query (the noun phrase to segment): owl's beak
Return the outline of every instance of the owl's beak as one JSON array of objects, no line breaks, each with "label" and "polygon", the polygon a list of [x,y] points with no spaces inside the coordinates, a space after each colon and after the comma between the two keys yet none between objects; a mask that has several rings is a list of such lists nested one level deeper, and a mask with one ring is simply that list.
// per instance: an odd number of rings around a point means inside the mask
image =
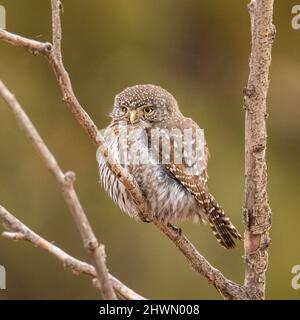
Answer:
[{"label": "owl's beak", "polygon": [[131,124],[135,124],[134,123],[137,117],[137,113],[136,110],[131,110],[133,111],[130,111],[129,115],[129,119]]}]

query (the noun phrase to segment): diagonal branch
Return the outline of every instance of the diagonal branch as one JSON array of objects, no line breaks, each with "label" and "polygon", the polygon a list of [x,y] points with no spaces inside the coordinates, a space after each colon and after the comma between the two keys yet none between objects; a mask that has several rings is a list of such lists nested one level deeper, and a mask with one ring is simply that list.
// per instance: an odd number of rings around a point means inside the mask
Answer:
[{"label": "diagonal branch", "polygon": [[[75,275],[84,274],[91,276],[94,278],[98,276],[94,267],[71,256],[58,247],[53,244],[40,236],[34,232],[25,225],[4,208],[0,204],[0,220],[2,221],[4,228],[8,231],[1,233],[5,237],[14,240],[25,240],[31,243],[36,247],[48,252],[60,261],[61,261],[64,267],[69,270]],[[131,300],[145,300],[145,298],[139,295],[122,283],[120,281],[110,274],[109,273],[109,277],[115,290],[121,298]]]},{"label": "diagonal branch", "polygon": [[202,256],[199,252],[183,233],[179,232],[172,227],[162,224],[158,221],[154,219],[153,223],[173,242],[185,257],[193,269],[193,270],[197,272],[206,278],[211,285],[212,283],[217,290],[225,299],[234,300],[248,300],[247,293],[243,287],[228,279],[217,269],[212,266],[203,255]]},{"label": "diagonal branch", "polygon": [[96,270],[98,279],[101,284],[102,294],[105,299],[115,299],[116,297],[109,278],[105,260],[106,260],[105,250],[103,245],[98,243],[98,241],[93,232],[86,215],[82,207],[74,188],[75,174],[72,172],[63,173],[55,158],[46,145],[28,117],[12,93],[11,94],[4,84],[0,80],[0,94],[7,103],[9,107],[17,119],[21,127],[25,132],[27,136],[31,141],[41,156],[46,166],[56,180],[60,189],[64,199],[80,233],[84,245]]},{"label": "diagonal branch", "polygon": [[266,105],[267,95],[269,84],[269,69],[271,62],[271,51],[273,42],[275,35],[275,28],[272,22],[274,0],[252,0],[249,5],[249,10],[251,22],[251,30],[252,46],[249,64],[250,72],[247,86],[244,90],[244,108],[246,113],[245,126],[245,168],[246,174],[244,203],[245,245],[245,260],[246,264],[245,281],[245,287],[248,293],[250,299],[265,299],[265,275],[268,263],[268,254],[267,250],[270,243],[269,232],[271,225],[271,210],[268,199],[267,190],[267,167],[265,158],[266,154],[267,139],[266,122],[267,116]]}]

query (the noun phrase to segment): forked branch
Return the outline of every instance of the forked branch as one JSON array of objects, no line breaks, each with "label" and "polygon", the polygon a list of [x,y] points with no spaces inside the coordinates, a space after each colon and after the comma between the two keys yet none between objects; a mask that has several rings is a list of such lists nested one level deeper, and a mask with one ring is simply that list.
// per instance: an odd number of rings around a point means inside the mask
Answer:
[{"label": "forked branch", "polygon": [[[33,231],[16,218],[6,209],[0,205],[0,218],[6,231],[1,234],[5,237],[16,241],[23,240],[28,241],[36,247],[48,252],[61,262],[66,269],[71,271],[75,275],[85,274],[96,278],[97,274],[95,268],[91,265],[77,259],[68,254],[58,247],[40,236]],[[131,300],[145,300],[145,298],[136,293],[110,274],[109,277],[115,290],[120,298]],[[101,291],[101,287],[97,286]]]}]

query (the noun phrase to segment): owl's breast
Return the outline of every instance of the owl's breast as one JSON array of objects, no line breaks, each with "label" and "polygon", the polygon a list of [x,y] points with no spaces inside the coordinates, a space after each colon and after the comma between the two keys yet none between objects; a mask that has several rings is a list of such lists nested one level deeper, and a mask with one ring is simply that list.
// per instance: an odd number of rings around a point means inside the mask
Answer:
[{"label": "owl's breast", "polygon": [[[124,185],[120,182],[112,172],[108,166],[105,158],[99,149],[97,152],[97,158],[99,169],[100,182],[105,190],[109,195],[112,200],[119,206],[121,210],[128,214],[132,217],[138,219],[138,210],[135,204]],[[106,144],[110,151],[111,156],[119,163],[119,144],[117,138],[106,139]]]},{"label": "owl's breast", "polygon": [[[159,163],[156,154],[153,154],[149,148],[147,136],[135,133],[133,138],[122,141],[121,135],[115,135],[107,139],[106,143],[114,159],[133,175],[145,197],[150,214],[165,222],[175,222],[179,220],[191,219],[197,222],[202,220],[202,214],[199,206],[193,196],[170,172],[164,164]],[[118,204],[121,210],[136,218],[138,217],[138,210],[133,200],[124,186],[114,175],[108,167],[101,153],[96,156],[99,164],[100,181],[107,192],[114,202]]]},{"label": "owl's breast", "polygon": [[203,213],[193,195],[179,182],[174,177],[166,168],[163,164],[150,164],[144,165],[135,166],[132,171],[133,176],[134,176],[147,200],[148,207],[152,215],[164,222],[174,223],[181,220],[193,220],[196,222],[201,222],[204,218]]}]

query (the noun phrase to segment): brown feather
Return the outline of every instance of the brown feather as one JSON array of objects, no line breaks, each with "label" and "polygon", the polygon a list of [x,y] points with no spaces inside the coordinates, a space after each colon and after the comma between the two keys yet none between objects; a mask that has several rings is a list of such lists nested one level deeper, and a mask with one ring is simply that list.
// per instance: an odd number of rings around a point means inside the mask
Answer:
[{"label": "brown feather", "polygon": [[[224,212],[212,195],[208,192],[207,181],[208,176],[207,173],[207,165],[201,174],[195,175],[187,174],[188,170],[196,163],[187,161],[183,158],[183,164],[178,164],[174,163],[166,164],[166,167],[173,175],[195,198],[199,204],[199,211],[204,212],[206,220],[207,220],[217,240],[223,247],[228,249],[234,247],[236,239],[241,240],[242,238],[238,231],[231,222],[229,218],[227,218]],[[199,128],[193,120],[188,118],[184,118],[185,121],[180,120],[169,123],[168,128],[169,132],[172,128],[176,128],[180,127],[183,131],[184,128],[193,128],[193,135],[198,127]],[[171,161],[174,154],[174,142],[171,137]],[[206,158],[206,162],[209,154],[207,146],[205,146]]]}]

